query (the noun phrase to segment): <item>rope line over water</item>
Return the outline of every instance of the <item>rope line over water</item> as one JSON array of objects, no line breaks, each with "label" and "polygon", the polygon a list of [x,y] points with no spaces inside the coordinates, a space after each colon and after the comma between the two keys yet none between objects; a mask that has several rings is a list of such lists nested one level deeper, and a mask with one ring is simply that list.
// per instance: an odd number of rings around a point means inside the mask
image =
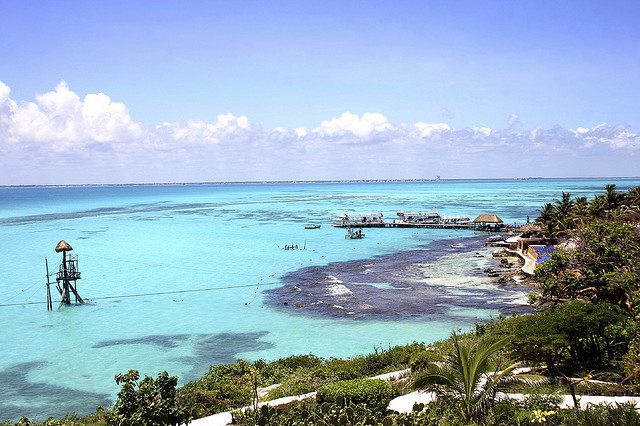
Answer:
[{"label": "rope line over water", "polygon": [[[200,289],[174,290],[172,291],[144,293],[127,295],[109,296],[104,296],[88,298],[90,300],[99,300],[138,297],[200,292],[241,288],[255,287],[253,298],[245,304],[251,304],[256,298],[260,285],[272,286],[273,285],[283,285],[283,282],[261,282],[262,278],[257,284],[252,284],[228,286],[215,287]],[[162,263],[157,263],[139,262],[134,260],[83,254],[83,256],[99,259],[137,264],[137,265],[149,267],[166,267],[166,268],[187,270],[212,273],[220,273],[220,271],[202,268],[195,268],[186,266]],[[29,301],[39,290],[37,289],[23,302],[8,303],[0,304],[0,307],[5,307],[29,305],[46,304],[46,301],[31,302]],[[20,294],[42,284],[34,284],[34,285],[22,290],[6,300],[11,300]],[[225,271],[224,274],[237,275],[247,275],[239,272]],[[53,273],[49,273],[47,277],[56,276],[58,272],[54,271]],[[270,276],[272,278],[275,274]]]},{"label": "rope line over water", "polygon": [[[247,284],[243,285],[224,286],[198,289],[175,290],[173,291],[155,292],[125,295],[109,296],[101,296],[88,298],[89,301],[97,300],[114,299],[139,297],[164,295],[212,291],[254,287],[256,284]],[[26,302],[18,303],[0,304],[0,307],[20,306],[24,305],[45,304],[46,300],[41,302]],[[284,285],[280,282],[268,282],[266,283],[261,283],[258,285]]]}]

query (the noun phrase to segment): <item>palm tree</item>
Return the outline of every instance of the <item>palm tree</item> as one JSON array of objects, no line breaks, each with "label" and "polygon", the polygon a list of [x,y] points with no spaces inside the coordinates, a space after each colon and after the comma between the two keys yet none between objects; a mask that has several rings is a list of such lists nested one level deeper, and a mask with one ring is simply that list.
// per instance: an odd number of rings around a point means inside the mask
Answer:
[{"label": "palm tree", "polygon": [[562,215],[557,218],[556,225],[558,230],[555,233],[555,235],[566,235],[570,230],[575,228],[575,223],[571,217]]},{"label": "palm tree", "polygon": [[550,203],[546,203],[542,208],[537,210],[541,214],[535,221],[540,224],[543,228],[548,229],[553,229],[555,226],[556,214],[554,205]]},{"label": "palm tree", "polygon": [[613,215],[615,210],[620,204],[624,198],[624,194],[620,193],[616,191],[616,184],[607,184],[605,187],[604,201],[606,210],[609,215]]},{"label": "palm tree", "polygon": [[556,199],[555,202],[556,215],[565,217],[570,215],[574,205],[574,201],[571,198],[570,193],[562,192],[562,200]]},{"label": "palm tree", "polygon": [[636,186],[638,187],[633,187],[628,189],[628,192],[625,197],[625,201],[628,205],[633,206],[640,206],[640,186]]},{"label": "palm tree", "polygon": [[615,220],[620,221],[624,223],[635,223],[640,222],[640,206],[632,205],[633,206],[622,205],[616,209],[613,215]]},{"label": "palm tree", "polygon": [[574,206],[572,214],[572,217],[575,223],[581,225],[579,226],[584,226],[585,221],[589,220],[590,213],[589,212],[589,203],[587,197],[576,197],[574,201]]},{"label": "palm tree", "polygon": [[542,376],[531,374],[522,374],[515,372],[520,363],[512,364],[500,371],[491,371],[491,358],[506,344],[506,340],[491,340],[484,336],[464,342],[459,340],[457,334],[453,333],[454,352],[443,362],[432,362],[425,371],[417,376],[411,386],[415,389],[434,391],[439,398],[445,398],[449,397],[461,402],[461,413],[465,421],[479,420],[486,415],[495,401],[496,393],[516,383],[523,382],[533,384],[545,380]]}]

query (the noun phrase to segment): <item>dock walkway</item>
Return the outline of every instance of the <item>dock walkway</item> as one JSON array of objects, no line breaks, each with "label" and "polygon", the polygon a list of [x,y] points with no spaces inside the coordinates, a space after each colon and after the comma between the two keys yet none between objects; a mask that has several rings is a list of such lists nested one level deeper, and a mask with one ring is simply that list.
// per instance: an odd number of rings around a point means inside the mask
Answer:
[{"label": "dock walkway", "polygon": [[513,225],[491,226],[472,224],[433,223],[396,223],[374,222],[352,222],[350,223],[335,223],[330,226],[341,228],[409,228],[432,229],[443,229],[468,230],[486,232],[501,232],[516,231],[524,225],[517,224]]}]

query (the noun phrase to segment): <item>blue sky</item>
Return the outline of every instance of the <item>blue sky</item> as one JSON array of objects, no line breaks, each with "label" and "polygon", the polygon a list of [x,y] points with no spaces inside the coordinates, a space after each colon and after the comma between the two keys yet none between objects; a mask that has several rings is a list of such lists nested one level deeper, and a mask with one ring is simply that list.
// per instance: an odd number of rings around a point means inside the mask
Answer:
[{"label": "blue sky", "polygon": [[[61,1],[57,2],[0,0],[0,152],[3,157],[0,184],[339,179],[514,177],[539,176],[640,176],[640,1],[271,1]],[[61,176],[52,163],[75,169],[73,174]],[[480,164],[501,164],[489,171]]]}]

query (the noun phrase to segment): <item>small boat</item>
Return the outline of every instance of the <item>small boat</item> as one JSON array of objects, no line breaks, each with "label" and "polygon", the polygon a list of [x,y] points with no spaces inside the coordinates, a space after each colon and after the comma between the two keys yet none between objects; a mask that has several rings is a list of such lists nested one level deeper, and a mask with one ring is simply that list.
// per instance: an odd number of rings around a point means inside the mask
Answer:
[{"label": "small boat", "polygon": [[317,229],[321,228],[321,225],[320,225],[312,224],[314,225],[309,225],[305,226],[305,229]]},{"label": "small boat", "polygon": [[360,229],[356,231],[351,230],[351,228],[348,228],[347,233],[345,236],[345,239],[361,239],[365,237],[365,234],[361,232],[363,231]]}]

